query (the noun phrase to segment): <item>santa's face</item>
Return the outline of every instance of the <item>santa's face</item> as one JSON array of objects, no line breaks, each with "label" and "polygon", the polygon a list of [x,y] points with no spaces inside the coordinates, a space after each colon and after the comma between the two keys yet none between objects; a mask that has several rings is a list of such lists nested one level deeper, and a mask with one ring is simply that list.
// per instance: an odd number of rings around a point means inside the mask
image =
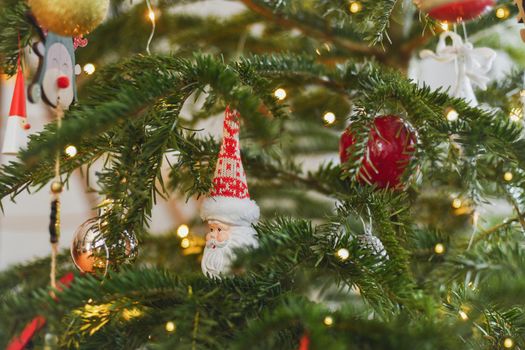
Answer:
[{"label": "santa's face", "polygon": [[232,261],[234,258],[234,249],[242,247],[257,246],[257,241],[255,237],[256,233],[252,226],[232,226],[219,221],[213,221],[208,221],[209,231],[206,237],[206,244],[201,264],[202,270],[205,275],[218,276],[228,272]]},{"label": "santa's face", "polygon": [[212,249],[216,249],[218,245],[226,241],[230,238],[230,234],[231,226],[219,221],[211,220],[208,221],[209,231],[206,236],[206,246]]}]

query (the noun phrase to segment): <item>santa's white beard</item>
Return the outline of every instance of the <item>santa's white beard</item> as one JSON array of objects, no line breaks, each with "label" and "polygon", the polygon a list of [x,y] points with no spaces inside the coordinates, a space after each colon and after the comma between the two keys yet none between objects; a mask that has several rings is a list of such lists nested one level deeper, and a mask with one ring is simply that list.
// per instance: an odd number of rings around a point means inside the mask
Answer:
[{"label": "santa's white beard", "polygon": [[210,240],[206,243],[201,264],[202,271],[205,275],[209,275],[217,277],[228,272],[230,268],[231,263],[234,258],[234,250],[243,247],[257,247],[258,243],[256,239],[256,231],[250,226],[246,227],[236,226],[230,228],[230,238],[227,240],[222,242],[218,242],[214,240]]}]

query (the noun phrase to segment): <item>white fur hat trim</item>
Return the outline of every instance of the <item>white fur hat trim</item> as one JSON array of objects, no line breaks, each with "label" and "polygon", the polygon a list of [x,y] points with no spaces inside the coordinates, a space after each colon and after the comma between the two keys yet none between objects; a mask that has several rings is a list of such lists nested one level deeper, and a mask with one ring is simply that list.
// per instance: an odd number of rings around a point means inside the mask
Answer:
[{"label": "white fur hat trim", "polygon": [[257,222],[260,216],[260,210],[256,202],[248,198],[239,199],[241,198],[218,196],[204,198],[204,199],[201,209],[201,217],[204,221],[215,220],[223,222],[232,225],[237,225],[241,226],[253,224]]}]

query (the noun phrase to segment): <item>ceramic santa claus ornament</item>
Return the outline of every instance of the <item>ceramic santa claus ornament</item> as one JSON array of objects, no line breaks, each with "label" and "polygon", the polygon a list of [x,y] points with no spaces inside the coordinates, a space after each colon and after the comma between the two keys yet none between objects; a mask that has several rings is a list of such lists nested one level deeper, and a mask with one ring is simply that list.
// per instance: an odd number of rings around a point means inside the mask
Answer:
[{"label": "ceramic santa claus ornament", "polygon": [[240,116],[238,112],[227,107],[225,114],[223,130],[223,138],[213,179],[213,188],[209,195],[204,201],[201,208],[201,218],[208,223],[209,228],[206,238],[206,244],[201,265],[204,274],[211,277],[216,277],[229,272],[231,262],[234,258],[234,249],[253,247],[257,246],[256,232],[252,225],[258,221],[260,214],[259,208],[255,201],[250,199],[246,178],[240,154],[239,138],[240,122]]},{"label": "ceramic santa claus ornament", "polygon": [[25,147],[27,143],[30,126],[27,122],[25,86],[23,73],[19,59],[16,79],[15,86],[11,103],[9,116],[7,121],[7,125],[4,136],[4,140],[2,149],[2,153],[6,155],[16,155],[20,149]]}]

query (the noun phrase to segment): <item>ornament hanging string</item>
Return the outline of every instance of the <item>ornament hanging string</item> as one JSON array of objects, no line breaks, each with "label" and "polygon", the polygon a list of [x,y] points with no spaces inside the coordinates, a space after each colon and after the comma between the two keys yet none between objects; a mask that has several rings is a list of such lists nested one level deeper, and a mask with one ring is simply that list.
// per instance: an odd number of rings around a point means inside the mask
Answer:
[{"label": "ornament hanging string", "polygon": [[18,31],[18,53],[17,66],[20,67],[21,63],[21,57],[22,53],[21,44],[20,31]]},{"label": "ornament hanging string", "polygon": [[479,214],[475,209],[472,215],[472,222],[473,228],[470,239],[468,244],[467,249],[468,250],[470,249],[474,241],[474,238],[477,232],[478,222],[479,218]]},{"label": "ornament hanging string", "polygon": [[465,22],[463,20],[461,23],[462,25],[464,37],[465,42],[468,42],[468,36]]},{"label": "ornament hanging string", "polygon": [[146,2],[148,9],[148,16],[152,23],[152,27],[150,35],[147,42],[146,50],[149,55],[151,55],[150,46],[154,37],[156,29],[156,18],[154,10],[151,4],[151,0],[146,0]]},{"label": "ornament hanging string", "polygon": [[364,234],[369,236],[373,236],[372,229],[373,223],[372,214],[370,209],[368,206],[366,207],[368,215],[369,223],[366,223],[361,215],[359,215],[359,219],[361,220],[363,226]]},{"label": "ornament hanging string", "polygon": [[[51,255],[51,267],[50,276],[51,286],[54,291],[56,288],[56,263],[58,252],[58,248],[60,233],[60,195],[62,188],[62,184],[60,174],[60,151],[57,150],[55,162],[55,178],[51,188],[52,194],[50,221],[49,229],[50,235],[50,241],[52,250]],[[64,113],[60,101],[60,96],[57,99],[57,104],[54,111],[57,119],[57,132],[62,127],[62,120]]]}]

